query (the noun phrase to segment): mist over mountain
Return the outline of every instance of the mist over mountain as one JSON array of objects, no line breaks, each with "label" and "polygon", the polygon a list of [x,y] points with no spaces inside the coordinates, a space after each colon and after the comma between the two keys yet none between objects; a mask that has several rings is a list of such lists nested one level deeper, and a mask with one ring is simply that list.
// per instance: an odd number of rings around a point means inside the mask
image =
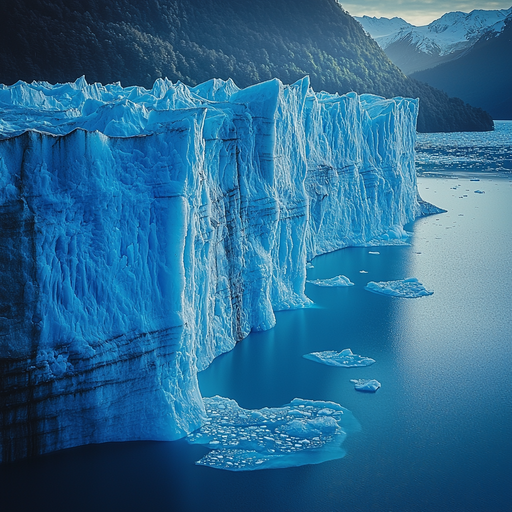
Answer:
[{"label": "mist over mountain", "polygon": [[467,131],[492,129],[492,119],[487,113],[420,82],[406,77],[386,56],[377,44],[335,0],[262,0],[255,2],[228,0],[149,0],[142,3],[135,0],[22,0],[4,5],[0,25],[0,83],[12,84],[17,81],[45,80],[52,83],[71,81],[82,75],[89,81],[108,83],[119,81],[125,86],[136,85],[151,87],[155,79],[162,77],[194,85],[214,77],[231,78],[241,87],[276,77],[290,84],[309,74],[313,89],[344,93],[352,90],[361,93],[372,93],[386,97],[403,96],[420,98],[418,131]]}]

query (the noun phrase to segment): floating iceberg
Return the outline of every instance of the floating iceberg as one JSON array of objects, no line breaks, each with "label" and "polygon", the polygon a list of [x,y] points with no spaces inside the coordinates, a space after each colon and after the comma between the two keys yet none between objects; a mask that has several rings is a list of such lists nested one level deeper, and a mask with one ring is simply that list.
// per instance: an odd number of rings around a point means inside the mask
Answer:
[{"label": "floating iceberg", "polygon": [[258,410],[247,410],[240,407],[236,401],[217,396],[212,398],[204,398],[207,420],[201,428],[186,437],[189,443],[207,445],[212,450],[200,460],[196,464],[234,471],[242,471],[296,466],[319,463],[324,461],[341,458],[346,454],[341,445],[348,434],[360,430],[359,424],[350,411],[333,402],[312,401],[295,398],[291,403],[279,408],[266,408]]},{"label": "floating iceberg", "polygon": [[369,282],[364,289],[375,293],[397,297],[408,298],[416,298],[424,296],[432,295],[434,292],[425,288],[423,284],[416,278],[410,278],[401,280],[382,282]]},{"label": "floating iceberg", "polygon": [[[388,231],[369,241],[364,244],[365,247],[390,246],[403,245],[410,246],[409,240],[413,234],[403,229],[403,227],[399,225],[395,225],[388,229]],[[370,252],[370,254],[378,254],[378,252]],[[439,211],[435,212],[439,214]]]},{"label": "floating iceberg", "polygon": [[274,311],[310,305],[305,292],[306,262],[326,252],[400,234],[402,227],[426,211],[417,194],[414,152],[417,100],[349,94],[343,96],[312,92],[307,77],[287,87],[276,79],[241,90],[232,81],[212,80],[193,88],[159,79],[151,89],[87,83],[84,77],[73,83],[52,85],[40,81],[0,87],[0,248],[3,262],[0,290],[0,361],[5,406],[0,409],[0,459],[9,460],[82,444],[139,439],[176,440],[200,426],[206,415],[196,373],[253,331],[269,329],[275,324]]},{"label": "floating iceberg", "polygon": [[304,358],[331,366],[348,367],[354,367],[369,366],[375,363],[374,359],[358,355],[352,353],[351,349],[345,349],[339,352],[332,351],[315,352],[303,355]]},{"label": "floating iceberg", "polygon": [[311,284],[324,287],[341,287],[352,286],[354,285],[349,278],[343,275],[339,275],[334,277],[326,279],[321,279],[311,280],[305,281]]},{"label": "floating iceberg", "polygon": [[375,392],[381,387],[381,383],[374,379],[351,379],[350,382],[354,383],[354,386],[357,391],[366,392]]}]

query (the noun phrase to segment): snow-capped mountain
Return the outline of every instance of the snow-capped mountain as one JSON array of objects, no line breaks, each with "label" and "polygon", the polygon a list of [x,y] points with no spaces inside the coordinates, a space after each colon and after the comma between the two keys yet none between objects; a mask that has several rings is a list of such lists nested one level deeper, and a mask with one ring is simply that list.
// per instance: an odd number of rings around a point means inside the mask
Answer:
[{"label": "snow-capped mountain", "polygon": [[365,16],[360,17],[355,17],[361,24],[366,32],[370,34],[380,44],[382,48],[386,48],[379,41],[382,40],[386,40],[387,38],[396,34],[403,30],[418,28],[399,17],[387,18],[383,17],[381,18]]},{"label": "snow-capped mountain", "polygon": [[512,51],[512,14],[507,19],[501,32],[487,32],[472,47],[467,50],[457,59],[430,69],[426,69],[409,75],[413,78],[425,82],[434,87],[441,89],[449,95],[458,97],[472,105],[484,109],[495,119],[512,119]]},{"label": "snow-capped mountain", "polygon": [[440,18],[425,26],[414,26],[399,18],[374,18],[366,16],[356,18],[367,32],[371,35],[384,50],[391,60],[407,74],[434,67],[437,65],[457,58],[470,48],[487,32],[498,34],[503,30],[506,19],[512,15],[512,7],[508,9],[496,10],[474,10],[469,13],[458,12],[450,12],[445,14]]}]

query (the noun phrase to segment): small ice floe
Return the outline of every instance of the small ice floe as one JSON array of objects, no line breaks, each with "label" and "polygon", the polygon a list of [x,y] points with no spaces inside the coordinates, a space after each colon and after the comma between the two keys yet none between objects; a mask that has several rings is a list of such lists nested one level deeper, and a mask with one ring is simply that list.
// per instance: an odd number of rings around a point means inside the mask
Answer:
[{"label": "small ice floe", "polygon": [[[404,230],[402,226],[398,225],[394,225],[386,232],[375,238],[361,245],[365,247],[383,246],[406,245],[410,245],[409,240],[413,234]],[[438,211],[436,207],[432,207]]]},{"label": "small ice floe", "polygon": [[367,274],[369,272],[365,270],[360,270],[359,273],[363,274]]},{"label": "small ice floe", "polygon": [[306,269],[310,269],[314,268],[314,266],[311,262],[307,262],[306,267]]},{"label": "small ice floe", "polygon": [[212,450],[195,464],[233,471],[241,471],[298,466],[308,464],[314,464],[343,457],[346,453],[340,446],[348,434],[359,431],[361,427],[350,411],[335,403],[331,402],[305,400],[297,398],[283,407],[248,410],[241,408],[236,401],[217,396],[204,399],[207,420],[204,426],[190,434],[187,438],[188,443],[205,445]]},{"label": "small ice floe", "polygon": [[380,255],[380,252],[378,251],[370,251],[367,253],[374,255]]},{"label": "small ice floe", "polygon": [[381,383],[374,379],[351,379],[350,382],[354,383],[354,386],[357,391],[366,392],[370,392],[374,393],[381,387]]},{"label": "small ice floe", "polygon": [[345,349],[339,352],[332,351],[315,352],[303,355],[304,358],[331,366],[346,367],[348,368],[353,367],[370,366],[376,362],[374,359],[358,355],[352,353],[351,349]]},{"label": "small ice floe", "polygon": [[415,278],[410,278],[401,280],[382,282],[369,282],[364,289],[375,293],[405,298],[416,298],[424,296],[432,295],[434,292],[425,288],[425,286]]},{"label": "small ice floe", "polygon": [[321,279],[311,280],[305,281],[318,286],[329,287],[335,287],[352,286],[354,285],[349,278],[343,275],[339,275],[328,279]]},{"label": "small ice floe", "polygon": [[485,191],[479,190],[478,189],[474,191],[474,193],[483,194],[485,194]]}]

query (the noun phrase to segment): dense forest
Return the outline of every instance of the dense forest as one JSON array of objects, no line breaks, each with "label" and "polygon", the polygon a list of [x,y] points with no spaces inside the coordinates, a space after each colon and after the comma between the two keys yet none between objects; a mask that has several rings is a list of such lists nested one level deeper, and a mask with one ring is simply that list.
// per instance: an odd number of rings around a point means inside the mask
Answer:
[{"label": "dense forest", "polygon": [[406,77],[391,61],[355,20],[334,0],[124,0],[1,0],[2,14],[0,21],[0,83],[11,84],[17,81],[45,80],[52,83],[71,81],[84,74],[89,82],[109,83],[119,81],[125,86],[138,84],[149,88],[159,76],[194,85],[214,77],[234,80],[240,88],[275,77],[289,84],[306,75],[310,76],[312,86],[316,91],[372,93],[387,97],[402,96],[421,98],[418,131],[468,131],[493,129],[492,119],[488,114],[423,83]]}]

